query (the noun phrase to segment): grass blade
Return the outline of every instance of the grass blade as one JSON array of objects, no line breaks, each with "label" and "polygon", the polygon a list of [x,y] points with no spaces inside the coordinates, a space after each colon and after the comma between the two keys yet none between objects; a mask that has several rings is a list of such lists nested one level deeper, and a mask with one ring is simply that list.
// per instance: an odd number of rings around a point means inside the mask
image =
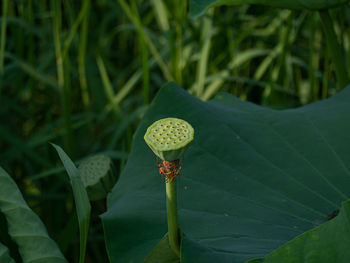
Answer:
[{"label": "grass blade", "polygon": [[57,74],[58,80],[58,85],[61,92],[61,101],[62,105],[65,128],[68,131],[64,137],[64,142],[66,149],[69,154],[72,154],[73,150],[72,141],[71,112],[71,101],[70,103],[71,92],[69,82],[69,72],[67,72],[68,66],[69,65],[68,58],[63,56],[63,53],[61,47],[61,42],[60,37],[62,25],[62,14],[61,5],[60,1],[52,0],[51,3],[54,16],[53,17],[53,30],[56,59]]},{"label": "grass blade", "polygon": [[[150,90],[149,86],[150,84],[150,76],[148,60],[148,50],[145,43],[145,35],[143,29],[142,31],[142,26],[137,26],[137,29],[139,42],[141,57],[142,68],[143,78],[143,92],[144,104],[149,104],[149,100]],[[141,25],[141,20],[137,7],[135,0],[134,0],[130,2],[132,3],[131,4],[134,15],[138,21],[138,25]]]},{"label": "grass blade", "polygon": [[[88,32],[88,25],[90,6],[90,0],[85,0],[84,2],[83,12],[84,10],[84,17],[82,23],[81,29],[80,40],[78,55],[79,73],[79,78],[80,84],[83,103],[86,108],[89,105],[90,101],[88,90],[86,75],[85,62],[85,58],[87,42]],[[88,7],[84,8],[86,5]]]},{"label": "grass blade", "polygon": [[163,73],[165,78],[169,81],[173,80],[173,77],[170,72],[167,65],[164,61],[162,57],[159,53],[157,49],[150,38],[144,33],[144,29],[142,27],[141,21],[137,18],[128,5],[125,0],[118,0],[119,3],[125,13],[130,20],[135,26],[138,30],[143,32],[144,38],[145,43],[147,44],[150,51],[156,60],[159,66]]},{"label": "grass blade", "polygon": [[84,263],[85,257],[87,238],[90,218],[91,208],[87,193],[85,187],[83,183],[76,167],[69,157],[63,150],[62,148],[54,144],[52,145],[56,150],[70,178],[73,190],[74,197],[75,201],[76,209],[78,217],[80,233],[80,258],[79,262]]},{"label": "grass blade", "polygon": [[204,18],[201,35],[202,41],[203,42],[199,60],[197,66],[196,85],[195,83],[196,89],[196,93],[197,97],[201,97],[203,94],[205,79],[208,66],[208,62],[210,50],[212,34],[212,18],[211,18],[213,12],[212,9],[209,13],[210,17],[204,17]]},{"label": "grass blade", "polygon": [[4,60],[4,55],[6,40],[6,22],[7,14],[8,0],[3,0],[2,7],[2,15],[1,30],[0,49],[0,74],[4,73],[3,72]]},{"label": "grass blade", "polygon": [[7,52],[4,52],[4,56],[8,59],[12,60],[14,64],[15,64],[22,70],[31,77],[48,86],[52,88],[56,91],[58,90],[58,84],[52,79],[48,76],[43,73],[37,68],[36,68],[32,65],[29,64],[17,57]]},{"label": "grass blade", "polygon": [[332,59],[334,64],[335,72],[337,79],[337,88],[340,90],[344,88],[349,82],[349,78],[347,72],[346,62],[344,54],[345,53],[342,46],[338,43],[336,34],[335,33],[331,17],[328,10],[323,10],[319,12],[324,30],[327,43],[328,49],[331,54]]},{"label": "grass blade", "polygon": [[151,0],[151,3],[155,11],[155,14],[157,22],[158,23],[160,28],[164,31],[168,31],[169,29],[169,25],[167,11],[166,7],[163,2],[163,0]]},{"label": "grass blade", "polygon": [[118,119],[120,115],[120,111],[119,102],[115,102],[114,100],[114,96],[115,96],[112,84],[110,80],[104,63],[102,58],[99,55],[96,59],[98,67],[102,81],[105,92],[108,100],[117,118]]}]

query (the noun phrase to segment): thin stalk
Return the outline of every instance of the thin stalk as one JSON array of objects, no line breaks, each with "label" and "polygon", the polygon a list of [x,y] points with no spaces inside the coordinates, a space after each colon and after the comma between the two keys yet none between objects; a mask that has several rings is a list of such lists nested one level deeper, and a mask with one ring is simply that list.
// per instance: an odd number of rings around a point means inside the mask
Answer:
[{"label": "thin stalk", "polygon": [[183,79],[182,75],[183,59],[183,46],[182,42],[183,36],[183,25],[186,18],[187,2],[182,0],[177,4],[176,4],[174,13],[175,23],[175,51],[172,64],[173,68],[173,74],[175,77],[175,81],[180,85],[182,85],[182,81]]},{"label": "thin stalk", "polygon": [[139,36],[139,43],[141,51],[142,68],[143,76],[143,90],[144,104],[149,104],[150,100],[150,73],[148,59],[148,51],[146,46],[145,43],[143,34],[140,33]]},{"label": "thin stalk", "polygon": [[168,232],[169,242],[170,246],[176,254],[176,255],[180,257],[180,243],[178,227],[177,201],[176,180],[166,182],[166,202],[167,208],[168,228]]},{"label": "thin stalk", "polygon": [[69,32],[67,36],[64,41],[62,52],[62,57],[65,58],[68,53],[70,46],[74,38],[77,34],[78,29],[81,23],[85,23],[83,22],[86,17],[90,7],[90,1],[84,1],[81,9],[78,15],[78,16],[71,27]]},{"label": "thin stalk", "polygon": [[156,18],[158,25],[161,29],[163,31],[168,31],[169,29],[169,24],[168,20],[167,9],[164,3],[163,4],[163,0],[151,0],[151,4],[152,4],[154,10],[154,14]]},{"label": "thin stalk", "polygon": [[197,67],[196,82],[196,91],[197,97],[202,97],[203,95],[204,88],[207,71],[208,65],[212,34],[212,19],[213,9],[208,12],[211,15],[208,17],[203,17],[203,23],[201,31],[201,35],[202,47],[200,53],[200,57],[198,61]]},{"label": "thin stalk", "polygon": [[316,27],[315,16],[311,14],[310,17],[310,32],[308,41],[310,53],[309,58],[309,69],[308,76],[310,89],[309,87],[309,101],[315,101],[317,97],[318,91],[318,85],[316,85],[315,68],[318,68],[316,67],[317,57],[317,52],[315,52]]},{"label": "thin stalk", "polygon": [[288,80],[286,69],[287,59],[289,51],[290,53],[290,48],[291,40],[290,42],[291,31],[293,26],[292,21],[293,23],[293,17],[294,13],[292,11],[286,20],[287,26],[283,27],[282,28],[281,34],[282,50],[277,63],[276,71],[276,75],[273,76],[275,84],[276,82],[287,88],[289,88],[289,83],[287,83],[288,86],[284,85],[283,81]]},{"label": "thin stalk", "polygon": [[64,11],[65,17],[65,22],[67,22],[67,25],[69,28],[73,25],[74,21],[75,13],[75,9],[73,5],[73,2],[75,1],[67,0],[61,0],[60,2],[62,3],[62,7]]},{"label": "thin stalk", "polygon": [[90,4],[90,0],[85,0],[83,8],[84,12],[84,17],[82,23],[80,37],[80,41],[78,54],[79,76],[79,80],[81,89],[81,93],[84,106],[88,107],[90,103],[90,99],[88,91],[87,81],[86,76],[85,61],[86,49],[88,33],[88,24],[89,14]]},{"label": "thin stalk", "polygon": [[[28,64],[33,65],[35,65],[35,46],[34,37],[32,32],[28,32],[29,34],[27,38],[28,47],[27,52],[27,58]],[[33,4],[32,0],[28,0],[26,6],[26,19],[29,24],[33,26],[34,26],[34,19],[33,8]],[[34,79],[30,78],[27,83],[28,87],[30,87],[30,90],[34,90],[32,89],[37,85]]]},{"label": "thin stalk", "polygon": [[99,55],[97,58],[97,63],[98,67],[101,77],[102,82],[106,95],[107,98],[114,112],[116,119],[119,120],[120,118],[120,112],[119,103],[114,100],[115,95],[114,92],[112,84],[110,80],[104,63],[101,57]]},{"label": "thin stalk", "polygon": [[340,90],[344,88],[349,83],[349,79],[347,74],[347,70],[345,57],[345,53],[342,46],[338,43],[336,34],[335,33],[332,21],[328,10],[321,10],[319,12],[324,30],[326,38],[328,49],[332,58],[334,64],[336,77],[337,77],[337,88]]},{"label": "thin stalk", "polygon": [[[62,19],[61,2],[57,0],[52,0],[51,2],[53,13],[53,25],[54,42],[56,58],[56,63],[58,80],[58,84],[61,94],[61,100],[63,112],[64,125],[67,133],[64,137],[64,142],[66,150],[71,157],[73,155],[72,138],[71,112],[70,99],[70,93],[71,95],[70,87],[68,84],[69,80],[64,78],[69,77],[69,71],[65,71],[65,66],[66,68],[70,65],[66,58],[65,60],[62,53],[60,36],[62,23]],[[66,63],[63,62],[66,61]]]},{"label": "thin stalk", "polygon": [[125,0],[118,0],[118,2],[126,15],[136,28],[142,32],[144,39],[145,42],[148,47],[150,52],[157,62],[164,76],[168,81],[172,81],[173,77],[170,72],[167,65],[158,51],[158,50],[151,40],[145,32],[140,21],[139,20],[134,14]]},{"label": "thin stalk", "polygon": [[148,58],[148,50],[145,41],[145,34],[143,30],[142,29],[142,23],[141,18],[139,14],[135,0],[132,0],[131,3],[132,10],[137,22],[137,28],[141,58],[142,67],[143,83],[143,92],[144,104],[149,104],[150,86],[150,76]]},{"label": "thin stalk", "polygon": [[329,67],[330,59],[330,55],[328,50],[325,50],[324,61],[325,59],[324,67],[324,71],[323,69],[324,75],[323,73],[322,88],[322,93],[321,97],[322,99],[326,99],[328,96],[328,86],[329,76],[328,74],[330,66]]},{"label": "thin stalk", "polygon": [[6,34],[7,16],[8,0],[3,0],[2,5],[2,16],[1,29],[0,48],[0,75],[3,74],[4,62],[4,56],[6,40]]},{"label": "thin stalk", "polygon": [[180,21],[176,23],[175,28],[176,36],[175,41],[176,45],[175,60],[175,66],[174,73],[176,82],[180,85],[182,85],[182,55],[183,57],[182,50],[183,50],[182,43],[182,37],[183,31],[181,22]]}]

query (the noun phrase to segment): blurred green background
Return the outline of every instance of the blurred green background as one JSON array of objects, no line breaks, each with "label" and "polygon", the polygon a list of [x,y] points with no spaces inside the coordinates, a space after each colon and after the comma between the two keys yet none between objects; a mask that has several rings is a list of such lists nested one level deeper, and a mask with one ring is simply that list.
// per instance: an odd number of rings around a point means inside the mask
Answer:
[{"label": "blurred green background", "polygon": [[[78,228],[71,187],[55,152],[48,142],[53,142],[62,146],[72,159],[78,162],[91,154],[104,153],[112,157],[119,172],[123,170],[131,147],[133,134],[140,120],[159,89],[169,81],[175,81],[190,93],[203,100],[209,100],[219,92],[226,91],[244,100],[279,109],[295,107],[329,97],[337,92],[334,69],[318,13],[309,11],[294,11],[258,6],[241,6],[213,8],[196,20],[189,18],[187,1],[152,0],[148,1],[134,0],[101,0],[63,1],[1,0],[0,80],[0,163],[16,180],[30,206],[40,215],[50,234],[58,243],[69,261],[77,262],[79,255],[79,243]],[[104,244],[103,231],[98,215],[104,212],[103,203],[94,203],[87,253],[87,262],[108,262]],[[335,30],[339,41],[346,51],[346,61],[350,63],[350,6],[330,10]],[[6,224],[0,222],[0,236],[6,232]],[[15,245],[8,240],[3,242],[16,251]]]}]

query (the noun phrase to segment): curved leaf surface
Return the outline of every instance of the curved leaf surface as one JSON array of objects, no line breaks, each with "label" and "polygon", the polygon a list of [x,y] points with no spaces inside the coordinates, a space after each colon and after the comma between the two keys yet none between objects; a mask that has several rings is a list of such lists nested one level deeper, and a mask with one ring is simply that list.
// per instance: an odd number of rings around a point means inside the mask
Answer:
[{"label": "curved leaf surface", "polygon": [[[247,261],[247,263],[286,263],[305,262],[309,263],[314,262],[318,262],[348,263],[350,258],[350,250],[348,249],[350,244],[350,199],[342,204],[341,214],[334,219],[321,225],[298,236],[291,241],[279,248],[275,250],[264,258],[259,258]],[[224,251],[217,251],[209,247],[203,246],[185,236],[183,240],[182,260],[181,263],[190,263],[194,262],[209,263],[216,262],[219,258],[221,262],[236,262],[232,254],[224,253]]]},{"label": "curved leaf surface", "polygon": [[44,225],[40,219],[28,206],[23,198],[21,193],[16,184],[4,169],[0,168],[0,211],[5,215],[8,225],[8,231],[10,235],[17,244],[21,256],[24,263],[37,263],[41,262],[54,263],[67,263],[67,262],[55,242],[50,238]]},{"label": "curved leaf surface", "polygon": [[8,248],[1,243],[0,244],[0,262],[3,263],[15,263],[15,261],[10,257]]},{"label": "curved leaf surface", "polygon": [[345,4],[349,2],[349,0],[190,0],[190,12],[191,16],[195,17],[203,13],[207,8],[215,6],[228,5],[232,5],[253,4],[262,5],[281,8],[294,9],[301,9],[318,10],[325,9]]},{"label": "curved leaf surface", "polygon": [[350,252],[349,248],[350,242],[350,200],[343,203],[340,214],[334,219],[297,237],[289,243],[274,251],[261,261],[263,263],[278,263],[283,261],[284,263],[303,262],[342,262],[346,263],[349,262],[350,256]]},{"label": "curved leaf surface", "polygon": [[52,145],[56,150],[69,176],[72,186],[75,203],[76,210],[78,218],[80,234],[80,255],[79,262],[84,263],[85,261],[86,248],[89,226],[90,221],[91,207],[86,189],[77,168],[73,162],[60,146],[53,144]]},{"label": "curved leaf surface", "polygon": [[179,263],[180,261],[179,257],[176,255],[170,246],[169,241],[168,233],[164,235],[164,236],[156,246],[154,249],[147,257],[143,262],[144,263]]},{"label": "curved leaf surface", "polygon": [[210,102],[203,102],[191,96],[173,82],[161,89],[135,134],[132,152],[126,167],[119,181],[108,198],[108,211],[102,216],[109,255],[112,263],[123,262],[141,262],[152,250],[167,230],[164,183],[157,170],[156,158],[143,140],[143,136],[148,126],[156,120],[166,117],[177,117],[188,121],[195,128],[195,139],[183,159],[182,174],[178,180],[179,210],[180,226],[185,235],[182,241],[182,262],[207,262],[205,261],[191,261],[189,256],[206,254],[214,262],[241,262],[265,256],[297,236],[327,221],[328,215],[340,207],[342,201],[349,199],[350,193],[350,124],[350,88],[346,89],[329,99],[295,109],[279,111],[261,107],[238,99],[228,94],[222,94]]}]

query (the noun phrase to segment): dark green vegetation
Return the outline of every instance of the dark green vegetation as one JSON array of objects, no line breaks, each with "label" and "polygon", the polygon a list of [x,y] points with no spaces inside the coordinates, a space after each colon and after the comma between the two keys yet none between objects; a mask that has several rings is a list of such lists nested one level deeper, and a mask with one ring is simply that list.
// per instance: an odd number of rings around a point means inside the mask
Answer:
[{"label": "dark green vegetation", "polygon": [[302,10],[321,10],[338,6],[342,6],[348,2],[348,0],[295,0],[297,1],[291,0],[272,0],[268,1],[262,0],[190,0],[190,10],[192,15],[196,16],[204,11],[208,7],[224,5],[234,5],[251,4],[255,4],[274,7],[283,8]]},{"label": "dark green vegetation", "polygon": [[[220,91],[226,91],[242,99],[275,108],[291,108],[326,98],[340,91],[348,78],[349,68],[340,65],[350,64],[350,11],[347,4],[322,14],[323,29],[319,12],[302,10],[295,11],[251,5],[212,8],[196,20],[191,20],[186,10],[190,8],[186,1],[127,1],[123,0],[45,1],[1,0],[0,78],[0,165],[13,177],[30,206],[39,216],[69,262],[78,262],[80,249],[77,217],[74,206],[71,186],[56,153],[48,142],[59,144],[77,164],[87,156],[103,153],[112,158],[120,174],[123,170],[131,148],[133,135],[143,115],[161,86],[172,79],[196,97],[205,101],[211,99]],[[230,111],[237,110],[236,128],[235,132],[251,131],[243,134],[253,140],[252,145],[261,147],[266,144],[266,151],[283,150],[286,155],[274,153],[276,168],[290,169],[294,163],[302,164],[300,174],[307,183],[307,191],[290,196],[301,198],[298,202],[319,212],[306,215],[303,211],[295,211],[296,230],[283,228],[290,218],[272,211],[270,221],[284,229],[262,248],[256,248],[255,256],[262,256],[299,234],[327,220],[327,215],[338,209],[349,194],[343,187],[349,186],[343,174],[349,163],[344,154],[348,141],[349,127],[344,116],[349,116],[349,110],[341,106],[349,91],[345,90],[343,94],[327,102],[292,111],[276,112],[239,102],[225,95],[208,104],[203,104],[188,95],[184,95],[192,105],[176,100],[165,109],[189,120],[194,117],[184,116],[186,107],[218,107],[232,118]],[[164,206],[163,182],[157,174],[155,158],[146,150],[144,142],[139,139],[132,146],[146,152],[141,159],[143,171],[129,189],[122,189],[128,182],[121,176],[120,192],[112,193],[109,203],[112,210],[104,216],[105,225],[117,223],[108,220],[116,208],[126,204],[118,201],[123,192],[133,191],[136,204],[141,200],[140,205],[151,206],[156,202],[151,196],[157,195],[160,207]],[[120,241],[131,249],[140,249],[139,258],[147,256],[166,232],[165,210],[154,214],[147,210],[138,227],[138,220],[143,214],[126,205],[117,220],[121,226],[143,230],[149,224],[154,235],[147,239],[127,237],[122,241],[116,232],[113,239],[107,235],[108,246],[112,247]],[[103,202],[93,202],[87,246],[86,262],[108,262],[101,222],[98,215],[104,212]],[[198,218],[199,211],[188,210],[194,221],[188,222],[180,210],[180,225],[185,233],[186,248],[194,247],[189,252],[206,250],[197,241],[210,236],[209,230],[218,231],[203,224],[216,224],[215,220],[208,221],[206,214]],[[261,133],[254,135],[249,126],[288,124],[285,115],[296,118],[298,110],[312,115],[324,129],[308,134],[307,123],[301,122],[292,126],[294,132],[285,131],[290,141],[282,141],[281,135]],[[205,170],[204,154],[193,155],[189,152],[188,162],[184,158],[183,175],[178,184],[184,184]],[[20,263],[18,248],[8,235],[4,213],[0,213],[0,242],[10,249],[11,256]],[[234,166],[233,169],[254,168],[258,157],[244,148],[239,153],[236,144],[229,150],[247,166]],[[206,197],[200,188],[210,186],[208,182],[181,192],[180,206]],[[259,209],[244,204],[244,211],[234,210],[237,220],[257,216]],[[214,184],[231,184],[219,180],[226,178],[232,173],[230,166],[223,165],[213,154],[216,170],[225,171]],[[324,161],[316,164],[310,156],[302,158],[314,145],[326,148],[327,141],[330,149],[313,149],[315,154],[326,154]],[[147,115],[136,138],[140,138],[141,130],[159,117],[168,117],[165,111]],[[149,177],[152,183],[159,186],[159,192],[145,195],[150,188],[143,175]],[[278,189],[285,195],[296,188],[283,181]],[[125,172],[134,176],[139,164],[132,161]],[[326,194],[317,189],[333,175],[338,177],[325,186]],[[5,246],[0,245],[0,258],[8,256]],[[253,123],[255,116],[248,113],[255,110],[263,116]],[[304,144],[295,150],[288,150],[294,143]],[[283,198],[263,195],[278,203]],[[247,107],[238,111],[231,103]],[[152,107],[152,112],[163,107],[161,103]],[[195,202],[210,211],[206,202]],[[275,121],[274,115],[282,116],[281,122]],[[311,194],[312,199],[303,199],[304,194]],[[186,94],[176,88],[173,94]],[[132,157],[136,160],[139,153],[135,151]],[[312,112],[319,105],[325,108]],[[220,238],[208,242],[220,243]],[[337,48],[338,41],[345,50]],[[161,222],[155,229],[151,224]],[[308,178],[303,168],[308,167]],[[251,175],[268,171],[263,169]],[[324,31],[328,36],[328,49]],[[117,256],[110,252],[112,260]],[[169,88],[162,91],[165,96]],[[227,242],[223,239],[223,250]],[[298,158],[297,149],[302,151]],[[124,222],[122,215],[129,219]],[[243,242],[245,237],[237,238]],[[313,194],[320,195],[318,200]],[[328,140],[322,142],[322,136]]]}]

